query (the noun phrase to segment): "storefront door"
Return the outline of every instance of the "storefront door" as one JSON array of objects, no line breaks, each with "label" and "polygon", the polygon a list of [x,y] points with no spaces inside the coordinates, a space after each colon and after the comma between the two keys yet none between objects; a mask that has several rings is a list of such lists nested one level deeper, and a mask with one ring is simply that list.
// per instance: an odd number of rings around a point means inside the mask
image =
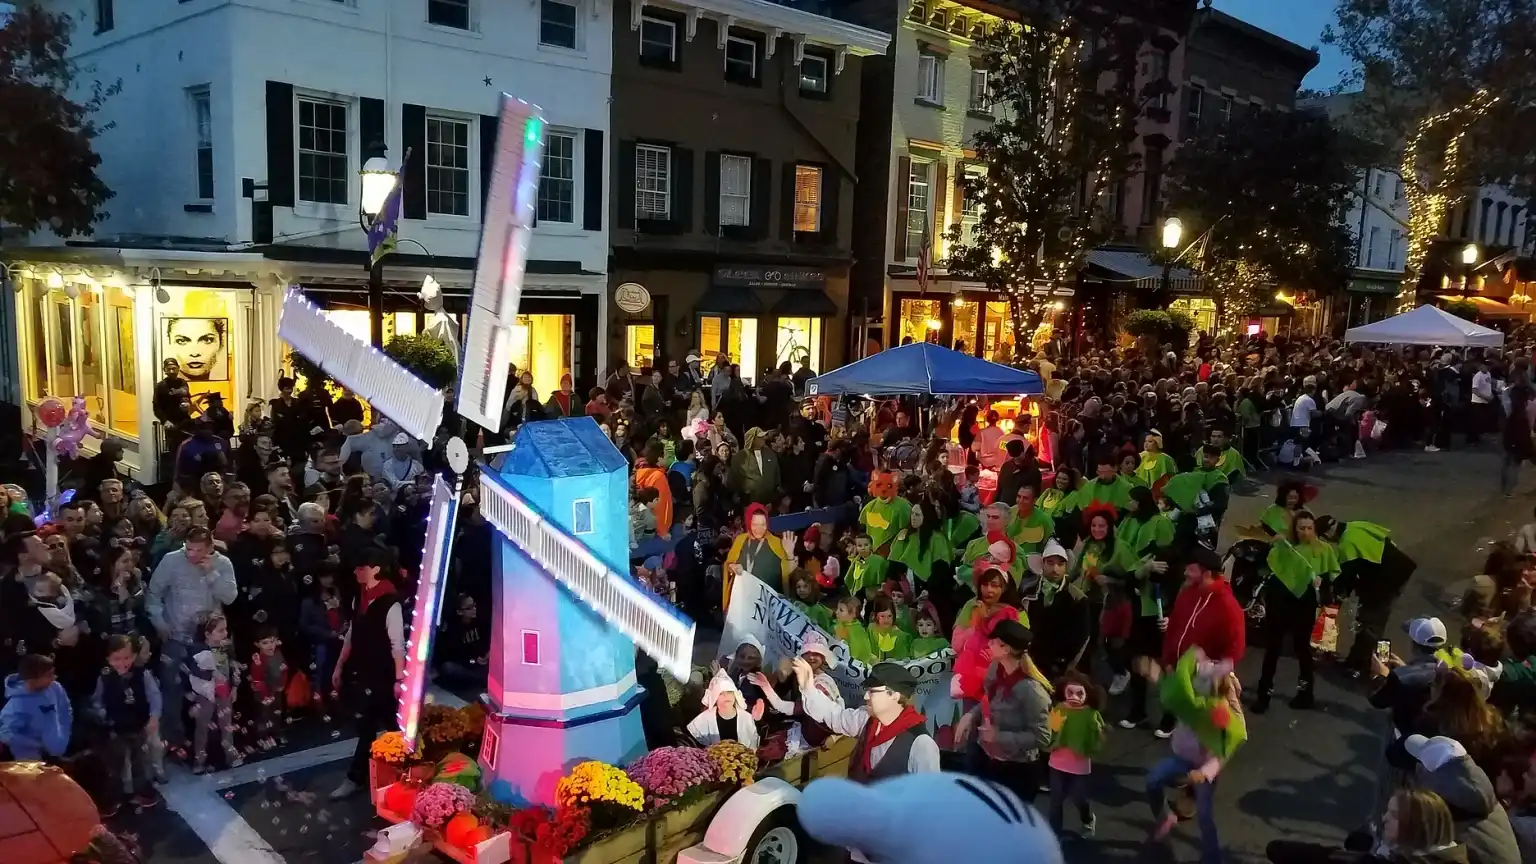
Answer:
[{"label": "storefront door", "polygon": [[755,317],[731,317],[711,315],[700,315],[698,325],[701,367],[706,370],[712,369],[717,355],[724,352],[732,363],[739,365],[742,380],[749,384],[754,380],[758,364],[758,333],[759,319]]}]

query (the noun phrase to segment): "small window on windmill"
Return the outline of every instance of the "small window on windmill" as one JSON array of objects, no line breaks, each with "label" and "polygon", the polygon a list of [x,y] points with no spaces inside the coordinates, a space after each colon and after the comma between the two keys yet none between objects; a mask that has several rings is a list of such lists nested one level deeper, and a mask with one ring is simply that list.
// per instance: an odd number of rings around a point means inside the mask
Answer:
[{"label": "small window on windmill", "polygon": [[538,631],[525,630],[521,632],[522,646],[522,661],[524,665],[536,666],[540,665],[540,640]]},{"label": "small window on windmill", "polygon": [[488,723],[484,729],[482,745],[482,755],[489,770],[494,771],[497,765],[499,746],[499,736],[493,725]]},{"label": "small window on windmill", "polygon": [[591,499],[578,499],[573,502],[572,533],[578,535],[590,534],[594,531],[593,516],[593,507]]}]

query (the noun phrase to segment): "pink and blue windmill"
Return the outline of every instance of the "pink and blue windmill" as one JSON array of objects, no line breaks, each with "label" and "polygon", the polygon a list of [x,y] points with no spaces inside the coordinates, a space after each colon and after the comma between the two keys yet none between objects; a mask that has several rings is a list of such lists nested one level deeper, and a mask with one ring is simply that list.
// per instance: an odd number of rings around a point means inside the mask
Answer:
[{"label": "pink and blue windmill", "polygon": [[[637,647],[680,680],[691,671],[694,624],[639,584],[628,572],[628,464],[590,417],[525,423],[493,464],[479,465],[478,511],[497,532],[486,730],[479,759],[492,794],[501,801],[553,803],[556,782],[574,762],[592,759],[623,766],[645,752],[634,662]],[[493,432],[499,430],[507,389],[510,344],[526,262],[545,126],[538,108],[503,94],[498,141],[476,271],[456,405],[460,415]],[[339,330],[295,290],[285,299],[280,336],[417,438],[430,440],[441,422],[443,398],[385,355]],[[460,494],[440,478],[435,483],[400,705],[400,726],[414,748],[435,625],[441,612]],[[447,446],[450,466],[462,476],[469,464],[466,444],[454,438]]]}]

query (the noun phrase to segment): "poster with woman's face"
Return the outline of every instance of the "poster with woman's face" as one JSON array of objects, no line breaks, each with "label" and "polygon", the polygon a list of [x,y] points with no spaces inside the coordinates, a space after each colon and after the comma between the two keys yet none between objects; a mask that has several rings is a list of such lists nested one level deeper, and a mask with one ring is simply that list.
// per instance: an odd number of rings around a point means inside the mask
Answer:
[{"label": "poster with woman's face", "polygon": [[175,361],[182,376],[190,382],[229,381],[228,335],[229,323],[228,318],[196,317],[164,318],[164,340],[162,348],[162,359]]}]

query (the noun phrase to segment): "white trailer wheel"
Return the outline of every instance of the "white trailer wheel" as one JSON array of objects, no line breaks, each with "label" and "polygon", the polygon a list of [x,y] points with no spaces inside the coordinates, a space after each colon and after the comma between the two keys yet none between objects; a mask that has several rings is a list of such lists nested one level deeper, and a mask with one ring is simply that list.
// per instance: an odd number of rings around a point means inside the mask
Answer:
[{"label": "white trailer wheel", "polygon": [[792,808],[782,808],[761,824],[747,846],[748,852],[743,859],[743,864],[799,864],[803,844]]}]

